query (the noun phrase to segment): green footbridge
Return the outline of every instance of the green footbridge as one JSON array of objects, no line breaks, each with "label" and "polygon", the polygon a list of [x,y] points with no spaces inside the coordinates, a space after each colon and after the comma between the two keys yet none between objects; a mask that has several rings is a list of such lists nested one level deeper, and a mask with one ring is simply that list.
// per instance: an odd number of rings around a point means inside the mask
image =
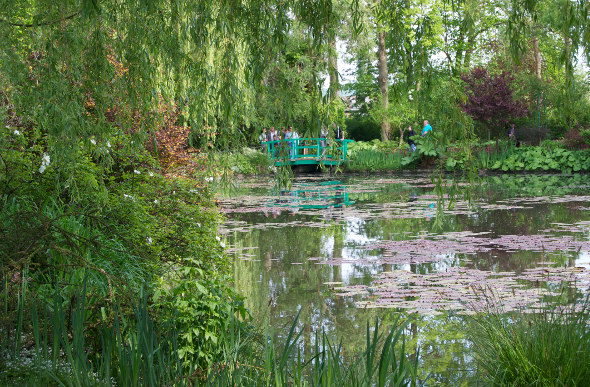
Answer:
[{"label": "green footbridge", "polygon": [[346,161],[348,143],[354,141],[349,139],[337,140],[322,138],[299,138],[276,141],[268,141],[261,143],[266,147],[266,151],[275,163],[276,166],[289,165],[293,166],[300,165],[319,165],[334,166],[339,165]]}]

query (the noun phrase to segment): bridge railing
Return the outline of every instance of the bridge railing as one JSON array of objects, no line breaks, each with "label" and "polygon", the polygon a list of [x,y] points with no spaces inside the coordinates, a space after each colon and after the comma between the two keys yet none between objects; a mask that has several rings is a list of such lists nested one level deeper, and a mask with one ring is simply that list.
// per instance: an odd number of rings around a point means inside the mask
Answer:
[{"label": "bridge railing", "polygon": [[353,142],[353,140],[345,139],[341,140],[337,139],[317,138],[300,138],[296,139],[292,139],[272,141],[266,141],[262,143],[266,148],[266,150],[273,160],[290,159],[291,161],[304,160],[315,160],[319,162],[325,160],[342,162],[346,160],[347,150],[349,142]]}]

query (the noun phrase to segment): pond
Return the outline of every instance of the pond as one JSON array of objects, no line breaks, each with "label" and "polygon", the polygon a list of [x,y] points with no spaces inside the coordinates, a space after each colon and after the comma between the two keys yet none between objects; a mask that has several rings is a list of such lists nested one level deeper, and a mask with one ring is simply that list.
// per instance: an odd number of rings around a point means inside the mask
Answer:
[{"label": "pond", "polygon": [[[312,175],[296,177],[290,190],[274,191],[272,179],[245,179],[222,198],[222,207],[228,219],[222,229],[229,252],[235,256],[235,285],[247,299],[247,305],[257,317],[267,317],[280,336],[287,331],[299,313],[298,328],[303,331],[300,347],[304,354],[311,353],[315,333],[323,330],[342,340],[346,352],[351,353],[363,348],[367,323],[373,325],[376,318],[390,325],[399,314],[413,317],[406,333],[410,351],[420,348],[419,365],[422,379],[428,378],[428,385],[468,385],[474,383],[475,367],[466,330],[470,315],[492,297],[506,310],[532,312],[556,297],[572,299],[588,293],[590,286],[590,175],[508,175],[483,177],[474,184],[445,182],[444,204],[436,193],[437,186],[429,174],[414,173],[395,175]],[[461,194],[448,197],[454,189]],[[471,195],[467,201],[465,191]]]}]

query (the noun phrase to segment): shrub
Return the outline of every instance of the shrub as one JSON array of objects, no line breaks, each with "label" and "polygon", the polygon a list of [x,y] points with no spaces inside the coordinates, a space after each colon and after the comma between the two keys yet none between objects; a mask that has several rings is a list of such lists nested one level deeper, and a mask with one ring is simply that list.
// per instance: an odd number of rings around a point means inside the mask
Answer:
[{"label": "shrub", "polygon": [[346,119],[347,137],[356,141],[369,141],[377,139],[380,139],[380,125],[369,117],[354,116]]},{"label": "shrub", "polygon": [[564,144],[569,148],[574,148],[576,149],[585,148],[587,144],[579,128],[571,128],[565,133],[564,138]]}]

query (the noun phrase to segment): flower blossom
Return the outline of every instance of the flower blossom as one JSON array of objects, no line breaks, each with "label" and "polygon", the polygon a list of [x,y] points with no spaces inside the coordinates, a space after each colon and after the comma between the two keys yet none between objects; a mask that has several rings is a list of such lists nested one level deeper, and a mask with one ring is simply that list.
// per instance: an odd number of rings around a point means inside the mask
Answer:
[{"label": "flower blossom", "polygon": [[41,165],[39,169],[39,173],[43,173],[50,164],[50,156],[46,153],[44,153],[42,158],[42,162]]}]

